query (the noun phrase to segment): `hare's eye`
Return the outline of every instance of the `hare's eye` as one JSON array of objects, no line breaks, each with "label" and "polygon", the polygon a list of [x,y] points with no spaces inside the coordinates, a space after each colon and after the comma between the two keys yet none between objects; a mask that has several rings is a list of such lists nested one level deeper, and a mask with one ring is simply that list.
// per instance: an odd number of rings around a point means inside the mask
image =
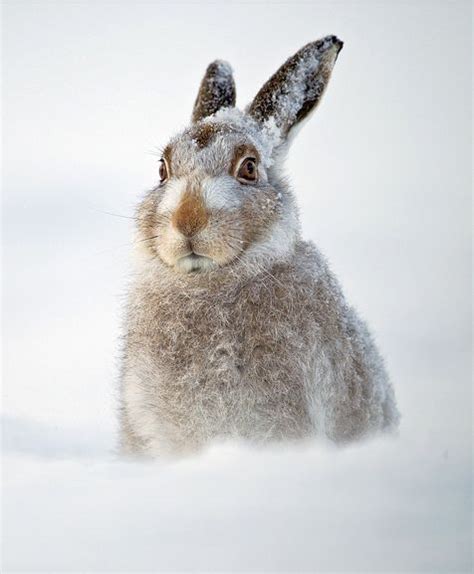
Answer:
[{"label": "hare's eye", "polygon": [[166,163],[167,162],[163,159],[160,160],[159,175],[160,179],[160,183],[164,183],[168,178],[168,169]]},{"label": "hare's eye", "polygon": [[252,157],[246,157],[240,165],[237,175],[237,179],[243,183],[247,183],[256,182],[258,173],[257,170],[257,163],[256,158]]}]

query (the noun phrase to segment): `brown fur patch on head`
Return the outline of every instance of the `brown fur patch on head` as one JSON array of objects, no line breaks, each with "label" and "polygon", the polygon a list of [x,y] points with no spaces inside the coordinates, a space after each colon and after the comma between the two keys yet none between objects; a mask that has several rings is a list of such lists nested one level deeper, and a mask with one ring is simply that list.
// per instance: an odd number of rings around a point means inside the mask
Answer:
[{"label": "brown fur patch on head", "polygon": [[209,216],[205,206],[202,194],[191,185],[185,192],[180,202],[171,219],[172,225],[187,237],[191,237],[195,235],[207,225]]},{"label": "brown fur patch on head", "polygon": [[258,164],[260,160],[260,156],[257,150],[253,145],[249,144],[241,144],[235,147],[229,170],[229,174],[235,177],[241,162],[244,158],[248,157],[252,157],[256,159]]},{"label": "brown fur patch on head", "polygon": [[192,139],[197,145],[200,150],[208,146],[214,138],[218,135],[229,133],[232,129],[228,125],[215,122],[203,123],[197,125],[190,130],[189,134]]}]

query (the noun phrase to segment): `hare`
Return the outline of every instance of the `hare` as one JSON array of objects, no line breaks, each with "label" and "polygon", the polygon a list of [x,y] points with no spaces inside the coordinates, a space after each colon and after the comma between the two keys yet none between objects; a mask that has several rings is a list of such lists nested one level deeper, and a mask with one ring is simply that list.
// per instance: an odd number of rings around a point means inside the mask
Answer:
[{"label": "hare", "polygon": [[345,301],[337,281],[314,244],[302,240],[294,196],[281,171],[290,139],[319,103],[343,44],[336,36],[328,36],[301,48],[268,80],[244,112],[235,108],[236,93],[230,65],[218,60],[208,66],[193,109],[191,125],[168,143],[160,159],[159,184],[146,195],[137,210],[137,261],[128,297],[121,379],[121,452],[149,456],[177,455],[197,450],[215,438],[231,437],[259,443],[270,441],[289,441],[319,436],[339,444],[397,427],[399,415],[384,364],[365,325]]}]

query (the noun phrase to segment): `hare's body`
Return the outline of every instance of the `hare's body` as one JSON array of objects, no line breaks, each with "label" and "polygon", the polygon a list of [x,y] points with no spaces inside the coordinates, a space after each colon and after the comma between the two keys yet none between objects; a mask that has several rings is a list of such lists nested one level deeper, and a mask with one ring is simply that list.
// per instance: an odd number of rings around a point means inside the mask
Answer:
[{"label": "hare's body", "polygon": [[211,276],[196,275],[191,285],[163,267],[158,281],[152,265],[138,276],[130,298],[124,377],[124,445],[129,452],[177,452],[197,447],[214,437],[241,437],[253,440],[292,439],[319,434],[335,441],[346,441],[392,425],[396,419],[396,408],[381,360],[364,325],[344,302],[337,283],[319,254],[311,244],[299,242],[288,258],[260,271],[254,269],[236,278],[234,269],[214,280]]},{"label": "hare's body", "polygon": [[[192,451],[213,438],[235,437],[253,441],[288,440],[320,435],[340,443],[398,425],[398,416],[392,390],[379,355],[366,328],[345,301],[336,280],[315,247],[302,241],[292,193],[281,177],[277,160],[281,155],[289,131],[318,100],[341,45],[333,36],[305,47],[282,67],[275,78],[301,83],[305,71],[313,78],[303,95],[294,91],[300,107],[288,107],[288,85],[279,91],[274,79],[259,93],[246,115],[232,110],[219,113],[215,98],[233,106],[233,83],[226,68],[209,68],[194,110],[194,126],[177,137],[165,150],[166,168],[162,185],[148,193],[138,212],[140,244],[143,248],[129,297],[122,379],[122,444],[124,452],[154,455]],[[273,98],[265,92],[272,88]]]}]

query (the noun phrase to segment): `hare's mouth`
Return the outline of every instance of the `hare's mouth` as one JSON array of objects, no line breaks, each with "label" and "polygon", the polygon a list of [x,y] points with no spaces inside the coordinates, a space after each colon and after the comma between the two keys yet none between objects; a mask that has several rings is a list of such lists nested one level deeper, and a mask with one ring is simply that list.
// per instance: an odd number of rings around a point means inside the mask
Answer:
[{"label": "hare's mouth", "polygon": [[181,271],[186,273],[197,272],[208,270],[212,268],[216,265],[213,259],[209,257],[192,252],[185,256],[178,259],[176,263],[176,267]]}]

